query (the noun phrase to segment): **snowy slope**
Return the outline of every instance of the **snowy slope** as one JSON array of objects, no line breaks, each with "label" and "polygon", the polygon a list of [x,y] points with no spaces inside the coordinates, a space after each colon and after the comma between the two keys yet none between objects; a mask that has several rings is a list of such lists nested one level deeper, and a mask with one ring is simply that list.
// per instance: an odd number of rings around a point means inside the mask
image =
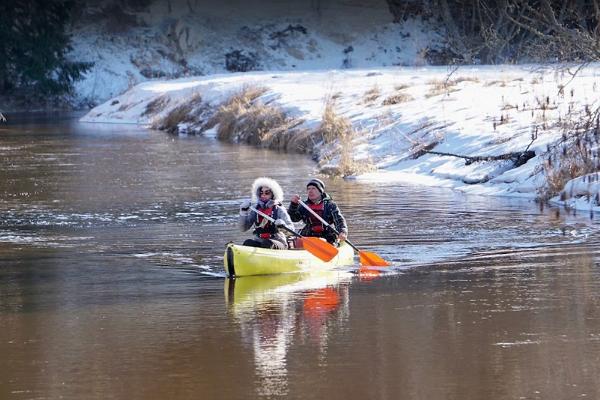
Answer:
[{"label": "snowy slope", "polygon": [[[580,71],[574,79],[568,72],[532,66],[464,67],[453,69],[445,67],[395,67],[391,68],[293,72],[260,72],[227,74],[143,83],[92,110],[83,120],[90,122],[120,122],[146,124],[151,122],[152,115],[144,114],[148,104],[160,96],[168,96],[171,109],[197,94],[207,106],[216,108],[232,93],[247,85],[259,85],[268,89],[260,98],[278,106],[291,116],[302,119],[305,129],[313,130],[320,124],[327,99],[336,96],[336,112],[350,120],[357,133],[353,145],[354,159],[372,163],[379,170],[354,178],[369,181],[394,182],[399,181],[448,187],[474,194],[507,195],[534,198],[545,181],[542,165],[547,150],[561,140],[566,120],[583,120],[587,110],[599,107],[600,66],[594,65]],[[589,179],[578,179],[569,184],[569,205],[583,209],[598,208],[594,198],[599,187]],[[464,158],[433,154],[415,155],[425,145],[432,145],[434,151],[472,157],[496,156],[528,150],[535,152],[534,157],[516,169],[511,160],[500,160],[466,163]],[[390,104],[387,100],[399,94],[404,95],[401,102]],[[330,164],[339,163],[339,157],[331,157]]]},{"label": "snowy slope", "polygon": [[122,93],[137,84],[153,78],[170,78],[225,73],[228,59],[233,62],[248,61],[251,70],[305,70],[382,67],[397,65],[425,65],[425,51],[436,47],[442,37],[430,23],[419,20],[411,20],[394,23],[385,0],[275,1],[260,0],[216,2],[199,0],[151,1],[149,6],[134,12],[117,8],[89,7],[75,24],[73,31],[73,51],[70,56],[78,60],[93,62],[94,66],[76,86],[77,101],[81,104],[97,104]]}]

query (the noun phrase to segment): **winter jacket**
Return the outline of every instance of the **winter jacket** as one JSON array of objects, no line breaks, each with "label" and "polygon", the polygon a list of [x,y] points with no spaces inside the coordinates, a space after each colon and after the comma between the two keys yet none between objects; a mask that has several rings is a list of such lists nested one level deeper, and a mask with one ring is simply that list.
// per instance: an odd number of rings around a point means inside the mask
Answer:
[{"label": "winter jacket", "polygon": [[[275,180],[265,177],[260,177],[253,182],[252,189],[252,202],[253,207],[261,211],[273,207],[273,212],[271,216],[275,220],[280,219],[284,221],[284,225],[289,229],[295,231],[295,228],[286,210],[282,205],[283,195],[283,191],[280,186]],[[240,213],[239,224],[240,231],[246,231],[253,227],[255,228],[253,232],[258,237],[262,233],[271,233],[270,239],[274,239],[287,244],[286,234],[284,234],[285,230],[278,228],[272,223],[259,223],[259,217],[256,212],[249,210],[250,211]],[[260,200],[260,190],[265,187],[270,189],[273,193],[273,199],[264,204]]]},{"label": "winter jacket", "polygon": [[[337,234],[330,228],[324,229],[322,233],[314,233],[311,229],[309,216],[313,215],[300,204],[290,203],[288,210],[290,217],[293,222],[303,221],[305,225],[299,233],[304,236],[316,236],[325,238],[328,242],[333,243],[337,240]],[[341,233],[343,232],[347,234],[348,230],[346,222],[337,205],[327,193],[322,193],[322,200],[324,204],[323,215],[323,219],[328,223],[334,226],[337,231]],[[313,203],[307,198],[304,202],[308,205]]]},{"label": "winter jacket", "polygon": [[[258,219],[259,217],[256,212],[250,210],[247,215],[240,215],[239,226],[241,231],[246,231],[254,227],[253,233],[257,236],[265,232],[259,225]],[[288,213],[282,205],[278,204],[274,204],[272,217],[274,220],[281,219],[284,221],[286,227],[291,230],[295,229]],[[271,239],[277,240],[286,243],[286,235],[284,234],[285,230],[281,230],[272,223],[268,223],[268,228],[272,234]],[[253,206],[262,212],[262,208],[260,204]]]}]

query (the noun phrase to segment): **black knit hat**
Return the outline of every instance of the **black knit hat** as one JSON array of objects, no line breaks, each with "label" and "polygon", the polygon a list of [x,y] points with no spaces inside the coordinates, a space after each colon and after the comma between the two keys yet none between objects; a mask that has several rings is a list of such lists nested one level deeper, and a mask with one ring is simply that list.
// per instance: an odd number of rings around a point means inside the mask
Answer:
[{"label": "black knit hat", "polygon": [[323,182],[319,179],[313,178],[307,184],[307,189],[309,185],[310,186],[313,186],[317,188],[321,194],[323,194],[325,190],[325,186]]}]

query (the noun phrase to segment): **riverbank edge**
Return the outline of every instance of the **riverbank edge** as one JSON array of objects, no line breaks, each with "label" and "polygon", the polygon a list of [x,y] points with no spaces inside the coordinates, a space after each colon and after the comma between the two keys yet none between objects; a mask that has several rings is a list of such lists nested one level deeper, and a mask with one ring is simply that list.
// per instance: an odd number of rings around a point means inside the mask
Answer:
[{"label": "riverbank edge", "polygon": [[[382,123],[368,131],[364,128],[379,109],[368,104],[365,96],[375,92],[372,79],[386,80],[384,75],[397,74],[401,77],[421,80],[420,85],[412,83],[418,94],[431,85],[429,93],[439,85],[439,78],[448,77],[448,70],[441,68],[418,69],[327,71],[284,73],[278,72],[220,75],[143,83],[91,110],[81,121],[90,122],[132,123],[164,130],[174,134],[202,134],[224,140],[266,148],[310,154],[323,172],[332,173],[364,181],[403,181],[406,175],[389,173],[408,168],[412,169],[413,175],[407,182],[443,186],[473,194],[527,197],[535,200],[543,166],[546,147],[560,143],[561,133],[549,128],[541,140],[530,139],[531,126],[519,125],[510,114],[509,122],[494,122],[495,135],[508,131],[516,139],[512,142],[501,141],[497,145],[480,148],[490,152],[502,152],[530,149],[536,155],[523,166],[509,166],[499,163],[463,163],[452,161],[458,172],[433,172],[431,166],[440,165],[439,156],[423,155],[413,147],[390,145],[390,139],[397,140],[394,129],[399,126],[406,132],[419,123],[420,116],[436,112],[436,107],[449,107],[449,97],[457,93],[453,87],[440,91],[444,96],[425,94],[429,107],[420,107],[419,114],[394,114],[394,109],[387,107],[385,111],[396,125],[375,131]],[[459,90],[482,90],[493,84],[467,75],[483,73],[486,79],[504,74],[505,83],[527,88],[550,82],[556,87],[559,78],[545,78],[544,73],[521,66],[463,68],[456,82],[462,82]],[[347,157],[355,164],[372,164],[371,173],[341,173],[339,166],[344,154],[341,137],[334,137],[326,141],[323,127],[328,125],[324,111],[331,102],[339,115],[330,126],[363,126],[348,142]],[[597,187],[590,188],[591,177],[587,185],[571,186],[570,199],[562,200],[557,196],[545,200],[553,204],[587,210],[599,209],[591,194]],[[462,109],[472,109],[471,113],[487,119],[479,137],[469,132],[471,139],[481,142],[491,122],[478,107],[458,100]],[[340,84],[345,79],[358,79],[362,86],[350,94]],[[441,133],[449,136],[441,142],[447,148],[457,133],[464,136],[464,132],[450,129]],[[303,137],[303,147],[290,145],[294,136]],[[371,163],[369,151],[380,148],[377,161]],[[402,103],[392,106],[402,110],[408,103]],[[380,99],[386,99],[386,93],[375,93]],[[249,87],[256,95],[246,96]],[[388,86],[379,86],[378,91],[384,92]],[[529,83],[521,74],[529,74]],[[337,82],[338,88],[327,87]],[[360,106],[356,106],[357,92]],[[453,114],[448,110],[444,118]]]}]

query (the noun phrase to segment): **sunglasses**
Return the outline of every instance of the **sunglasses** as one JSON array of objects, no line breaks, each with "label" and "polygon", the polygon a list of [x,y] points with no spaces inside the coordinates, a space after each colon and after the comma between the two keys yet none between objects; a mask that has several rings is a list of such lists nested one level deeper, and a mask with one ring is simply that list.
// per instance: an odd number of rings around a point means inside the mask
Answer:
[{"label": "sunglasses", "polygon": [[261,190],[260,193],[262,195],[270,195],[272,194],[271,190]]}]

